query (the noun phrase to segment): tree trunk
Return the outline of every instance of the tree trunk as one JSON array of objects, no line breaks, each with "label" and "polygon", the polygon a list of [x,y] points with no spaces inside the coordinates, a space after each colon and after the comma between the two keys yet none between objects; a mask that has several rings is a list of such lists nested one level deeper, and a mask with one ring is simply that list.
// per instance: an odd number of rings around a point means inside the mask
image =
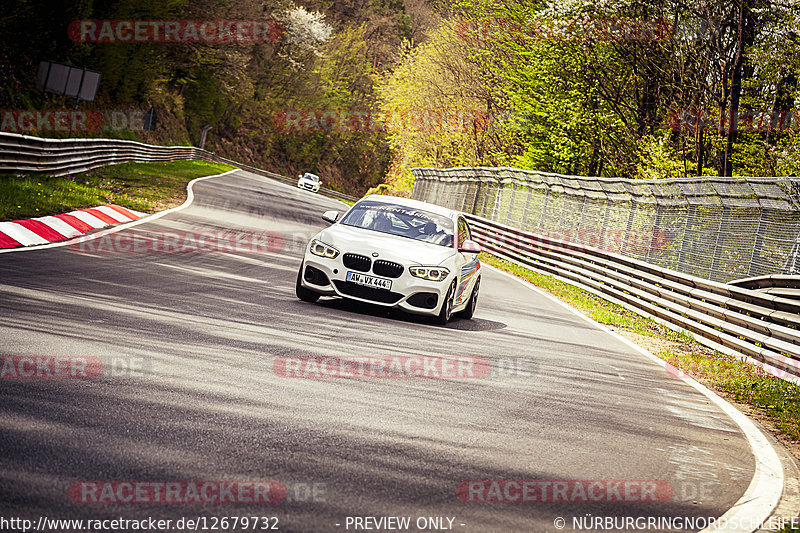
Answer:
[{"label": "tree trunk", "polygon": [[737,27],[736,49],[730,92],[730,105],[728,119],[728,127],[724,160],[724,171],[723,176],[732,176],[732,158],[733,146],[737,139],[738,118],[742,84],[743,70],[746,62],[745,47],[753,43],[754,23],[750,11],[749,0],[740,0]]},{"label": "tree trunk", "polygon": [[[722,75],[723,73],[722,86],[722,92],[720,100],[720,111],[718,121],[718,127],[717,134],[721,137],[725,132],[725,114],[728,103],[729,92],[727,75],[729,71],[727,65],[723,68]],[[715,164],[719,175],[723,176],[725,173],[726,158],[719,158],[719,153],[717,150]]]},{"label": "tree trunk", "polygon": [[696,163],[697,165],[696,176],[703,176],[704,160],[704,134],[703,129],[699,127],[697,128],[696,143]]}]

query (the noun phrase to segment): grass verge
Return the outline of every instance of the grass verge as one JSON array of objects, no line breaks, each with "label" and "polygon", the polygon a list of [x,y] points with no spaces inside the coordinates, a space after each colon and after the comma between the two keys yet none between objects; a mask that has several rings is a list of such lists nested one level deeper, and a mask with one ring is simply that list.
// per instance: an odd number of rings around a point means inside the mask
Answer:
[{"label": "grass verge", "polygon": [[761,420],[766,420],[797,457],[800,445],[800,386],[771,376],[760,369],[728,355],[706,348],[688,335],[674,330],[553,277],[532,271],[484,252],[481,256],[481,261],[521,278],[561,299],[596,321],[625,336],[723,396],[747,407]]},{"label": "grass verge", "polygon": [[55,178],[36,175],[19,176],[11,175],[0,175],[0,221],[14,220],[61,213],[73,210],[110,203],[148,213],[180,205],[186,199],[186,184],[194,178],[221,173],[234,168],[226,165],[201,161],[176,161],[160,163],[129,163],[107,166],[74,176]]}]

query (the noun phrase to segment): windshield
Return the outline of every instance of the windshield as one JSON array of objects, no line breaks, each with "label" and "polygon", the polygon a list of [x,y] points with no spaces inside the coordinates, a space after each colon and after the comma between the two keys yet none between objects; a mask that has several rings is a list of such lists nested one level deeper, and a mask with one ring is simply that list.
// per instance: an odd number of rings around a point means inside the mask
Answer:
[{"label": "windshield", "polygon": [[454,227],[450,218],[425,211],[399,205],[373,201],[365,200],[356,204],[345,216],[340,223],[344,225],[362,228],[405,237],[447,247],[452,246]]},{"label": "windshield", "polygon": [[308,173],[307,173],[303,176],[305,179],[309,179],[316,182],[317,181],[319,181],[319,177],[316,175]]}]

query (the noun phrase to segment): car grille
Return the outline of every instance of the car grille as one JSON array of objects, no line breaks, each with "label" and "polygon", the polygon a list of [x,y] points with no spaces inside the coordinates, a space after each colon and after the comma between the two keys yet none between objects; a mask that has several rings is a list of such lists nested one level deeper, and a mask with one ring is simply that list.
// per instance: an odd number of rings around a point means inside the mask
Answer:
[{"label": "car grille", "polygon": [[392,304],[400,300],[403,296],[402,294],[381,289],[362,286],[348,281],[334,280],[334,283],[338,291],[345,295],[372,301],[376,302]]},{"label": "car grille", "polygon": [[363,272],[369,272],[372,263],[370,258],[359,254],[345,253],[343,256],[343,263],[346,268]]},{"label": "car grille", "polygon": [[394,262],[383,260],[375,260],[372,271],[377,275],[390,278],[398,278],[404,272],[404,267],[400,264]]}]

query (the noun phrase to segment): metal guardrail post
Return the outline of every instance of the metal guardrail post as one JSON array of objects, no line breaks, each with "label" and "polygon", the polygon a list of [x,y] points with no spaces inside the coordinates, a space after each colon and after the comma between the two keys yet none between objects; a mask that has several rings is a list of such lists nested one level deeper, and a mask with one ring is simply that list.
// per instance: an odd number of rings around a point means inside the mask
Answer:
[{"label": "metal guardrail post", "polygon": [[411,194],[411,198],[418,199],[419,199],[419,191],[418,184],[419,184],[421,180],[415,178]]},{"label": "metal guardrail post", "polygon": [[726,206],[722,208],[719,227],[717,231],[712,262],[708,274],[708,279],[713,279],[717,271],[719,264],[722,249],[721,245],[721,241],[726,230],[730,213],[730,208]]},{"label": "metal guardrail post", "polygon": [[611,200],[606,196],[605,201],[606,206],[604,212],[603,221],[600,232],[599,239],[599,247],[604,248],[605,244],[606,236],[608,228],[608,222],[610,214],[611,206]]},{"label": "metal guardrail post", "polygon": [[517,189],[517,185],[516,181],[512,181],[512,186],[508,209],[506,215],[506,224],[510,224],[512,215],[515,197]]},{"label": "metal guardrail post", "polygon": [[625,247],[627,243],[628,237],[632,230],[634,217],[635,217],[638,205],[638,202],[631,201],[631,205],[625,231],[622,237],[620,246],[619,253],[624,254]]},{"label": "metal guardrail post", "polygon": [[467,180],[462,180],[459,184],[461,190],[459,194],[458,210],[462,212],[466,210],[466,206],[468,201],[469,187],[470,189],[471,182]]},{"label": "metal guardrail post", "polygon": [[524,207],[523,212],[523,216],[521,222],[521,226],[523,229],[527,227],[528,221],[529,209],[531,198],[533,194],[533,188],[531,187],[529,182],[526,182],[526,187],[527,193]]},{"label": "metal guardrail post", "polygon": [[570,202],[566,194],[562,193],[561,199],[562,203],[562,208],[559,216],[558,229],[559,233],[563,231],[565,225],[569,203]]},{"label": "metal guardrail post", "polygon": [[480,215],[486,217],[487,213],[487,209],[489,197],[491,193],[491,182],[487,182],[485,191],[484,192],[483,204]]},{"label": "metal guardrail post", "polygon": [[584,228],[588,199],[588,195],[587,197],[584,193],[583,200],[581,203],[580,210],[580,218],[578,223],[577,232],[578,235],[581,235],[581,232]]},{"label": "metal guardrail post", "polygon": [[648,261],[652,258],[652,254],[654,249],[654,241],[656,234],[657,228],[661,227],[660,226],[663,215],[663,205],[658,205],[656,213],[656,217],[652,228],[649,237],[649,244],[646,257]]},{"label": "metal guardrail post", "polygon": [[687,211],[683,234],[681,238],[680,246],[678,254],[677,264],[674,268],[677,270],[681,271],[685,270],[685,262],[684,260],[685,248],[689,240],[690,230],[690,224],[694,219],[696,212],[696,205],[691,203]]},{"label": "metal guardrail post", "polygon": [[482,183],[479,179],[476,183],[476,185],[473,204],[470,212],[473,214],[477,214],[476,209],[477,211],[478,198],[479,200]]},{"label": "metal guardrail post", "polygon": [[756,266],[757,260],[760,256],[762,246],[765,227],[765,210],[762,206],[759,216],[759,219],[754,242],[748,268],[748,278],[757,275]]},{"label": "metal guardrail post", "polygon": [[495,195],[491,219],[497,221],[497,216],[498,206],[500,205],[502,197],[502,193],[504,184],[500,181],[499,176],[494,177],[496,180],[495,185],[496,183]]},{"label": "metal guardrail post", "polygon": [[551,189],[547,185],[543,205],[538,224],[538,229],[541,230],[544,228],[544,221],[547,215],[548,205],[550,197]]}]

